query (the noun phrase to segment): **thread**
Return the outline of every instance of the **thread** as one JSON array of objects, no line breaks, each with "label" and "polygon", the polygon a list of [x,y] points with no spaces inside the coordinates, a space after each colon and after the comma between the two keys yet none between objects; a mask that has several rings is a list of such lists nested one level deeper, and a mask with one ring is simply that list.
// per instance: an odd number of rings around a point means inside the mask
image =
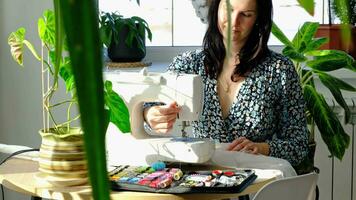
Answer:
[{"label": "thread", "polygon": [[166,164],[165,163],[161,161],[159,161],[152,163],[151,166],[155,171],[159,171],[165,169],[166,168]]}]

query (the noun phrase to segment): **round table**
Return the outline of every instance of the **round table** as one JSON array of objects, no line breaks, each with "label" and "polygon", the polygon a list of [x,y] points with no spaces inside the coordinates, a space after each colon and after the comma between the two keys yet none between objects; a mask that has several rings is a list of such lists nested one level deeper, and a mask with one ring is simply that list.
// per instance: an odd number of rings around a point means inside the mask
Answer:
[{"label": "round table", "polygon": [[[38,173],[38,163],[37,161],[14,158],[9,160],[0,166],[0,183],[7,188],[20,193],[36,197],[63,200],[61,199],[82,200],[91,199],[91,190],[90,185],[65,187],[43,186],[38,185],[35,179],[35,174]],[[216,194],[207,193],[187,194],[163,194],[143,192],[119,191],[111,191],[111,199],[130,200],[173,200],[190,200],[203,199],[207,200],[236,198],[236,197],[258,192],[261,187],[275,178],[276,177],[270,177],[272,178],[256,183],[254,183],[249,186],[240,193],[232,193],[224,194],[220,193]]]}]

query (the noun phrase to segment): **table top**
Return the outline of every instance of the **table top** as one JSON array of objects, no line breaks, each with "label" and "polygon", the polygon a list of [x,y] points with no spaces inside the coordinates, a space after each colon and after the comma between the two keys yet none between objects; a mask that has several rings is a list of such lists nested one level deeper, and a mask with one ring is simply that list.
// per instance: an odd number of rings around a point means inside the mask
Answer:
[{"label": "table top", "polygon": [[[0,183],[7,188],[28,195],[51,199],[59,199],[57,200],[65,199],[80,200],[91,199],[91,190],[90,185],[65,187],[58,187],[39,185],[36,181],[35,176],[38,172],[38,162],[36,161],[15,158],[9,160],[0,166]],[[257,192],[262,186],[274,179],[272,176],[272,178],[252,184],[240,193],[218,194],[205,193],[189,194],[162,194],[143,192],[119,191],[121,192],[111,191],[111,199],[130,200],[159,200],[163,199],[168,200],[183,200],[203,199],[207,200],[235,198],[239,196]]]}]

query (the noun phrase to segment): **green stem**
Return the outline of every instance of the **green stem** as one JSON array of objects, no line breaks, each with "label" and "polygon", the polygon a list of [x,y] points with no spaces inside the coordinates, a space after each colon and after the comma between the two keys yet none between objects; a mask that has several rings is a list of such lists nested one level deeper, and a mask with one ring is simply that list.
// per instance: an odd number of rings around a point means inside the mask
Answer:
[{"label": "green stem", "polygon": [[69,122],[67,125],[67,129],[69,130],[70,126],[70,113],[71,107],[73,104],[73,102],[70,102],[67,110],[67,119]]},{"label": "green stem", "polygon": [[67,103],[73,103],[76,101],[72,100],[67,100],[53,105],[50,105],[49,108],[53,108],[64,104]]},{"label": "green stem", "polygon": [[48,44],[46,43],[44,43],[44,45],[46,48],[49,53],[51,49],[50,48]]},{"label": "green stem", "polygon": [[311,75],[304,81],[302,81],[303,85],[307,84],[309,81],[313,79],[313,76]]},{"label": "green stem", "polygon": [[303,77],[302,75],[301,81],[303,85],[307,83],[306,80],[310,81],[308,80],[311,80],[308,78],[312,77],[313,72],[311,70],[309,71],[305,74],[304,75]]},{"label": "green stem", "polygon": [[51,86],[53,87],[50,87],[48,92],[46,93],[44,98],[46,102],[49,102],[52,97],[54,93],[58,88],[58,84],[54,83],[52,84],[55,84]]},{"label": "green stem", "polygon": [[58,126],[53,116],[51,111],[49,110],[51,109],[47,109],[47,111],[54,125],[54,127],[58,132]]},{"label": "green stem", "polygon": [[76,117],[70,120],[68,120],[68,121],[61,124],[57,125],[57,127],[61,127],[70,123],[79,119],[80,117],[80,115],[77,115]]},{"label": "green stem", "polygon": [[53,72],[51,67],[49,63],[46,61],[42,59],[42,61],[46,64],[48,69],[51,74],[52,76],[53,74]]},{"label": "green stem", "polygon": [[302,74],[301,65],[299,62],[295,62],[295,64],[293,64],[297,67],[295,67],[298,75],[301,79]]},{"label": "green stem", "polygon": [[[49,71],[53,77],[54,75],[54,73],[50,64],[50,63],[45,60],[46,59],[41,58],[41,61],[45,63],[46,64],[48,69],[49,69]],[[50,52],[50,49],[47,43],[44,43],[44,47],[46,48],[47,52]]]}]

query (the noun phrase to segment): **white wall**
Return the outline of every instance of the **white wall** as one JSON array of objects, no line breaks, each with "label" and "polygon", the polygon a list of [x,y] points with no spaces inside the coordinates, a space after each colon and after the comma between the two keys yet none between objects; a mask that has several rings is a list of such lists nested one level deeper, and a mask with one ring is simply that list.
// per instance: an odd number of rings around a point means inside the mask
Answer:
[{"label": "white wall", "polygon": [[37,32],[37,20],[41,15],[43,10],[51,7],[53,1],[23,0],[1,0],[0,3],[0,63],[0,92],[1,96],[0,101],[0,133],[1,131],[0,140],[1,143],[19,144],[37,147],[40,143],[37,132],[41,124],[41,96],[40,65],[27,50],[24,56],[24,68],[22,68],[14,62],[11,56],[9,47],[7,40],[9,33],[22,26],[27,29],[27,36],[28,40],[33,42],[36,48],[39,49],[40,43]]},{"label": "white wall", "polygon": [[[1,0],[0,3],[0,97],[0,143],[24,145],[32,147],[38,147],[40,143],[40,139],[38,131],[41,126],[41,117],[40,68],[37,62],[27,50],[24,59],[25,68],[19,67],[12,59],[9,46],[7,43],[7,39],[10,32],[15,31],[18,27],[22,26],[27,29],[27,38],[34,43],[38,50],[40,45],[37,33],[37,20],[41,15],[43,10],[52,7],[52,1],[48,0]],[[29,199],[29,197],[25,197],[5,189],[5,199]],[[0,155],[0,159],[4,158],[4,155]]]}]

